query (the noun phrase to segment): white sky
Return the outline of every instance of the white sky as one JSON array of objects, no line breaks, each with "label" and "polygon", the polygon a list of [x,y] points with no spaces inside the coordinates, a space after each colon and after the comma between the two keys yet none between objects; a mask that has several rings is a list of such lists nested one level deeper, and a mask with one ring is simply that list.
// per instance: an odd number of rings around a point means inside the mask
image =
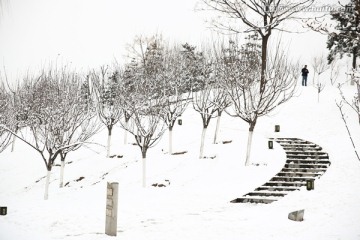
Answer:
[{"label": "white sky", "polygon": [[[106,64],[111,64],[115,58],[121,62],[124,56],[126,44],[131,43],[135,35],[143,35],[147,36],[160,33],[169,41],[188,42],[195,45],[207,41],[211,38],[211,32],[204,20],[204,12],[195,12],[194,8],[197,0],[73,0],[7,0],[0,21],[0,61],[2,73],[4,65],[8,76],[13,79],[20,77],[28,69],[33,71],[50,62],[61,64],[70,64],[78,69],[84,70]],[[282,37],[286,43],[291,42],[289,54],[294,58],[302,60],[300,65],[306,64],[310,57],[324,50],[326,37],[313,33],[306,34],[286,34]]]}]

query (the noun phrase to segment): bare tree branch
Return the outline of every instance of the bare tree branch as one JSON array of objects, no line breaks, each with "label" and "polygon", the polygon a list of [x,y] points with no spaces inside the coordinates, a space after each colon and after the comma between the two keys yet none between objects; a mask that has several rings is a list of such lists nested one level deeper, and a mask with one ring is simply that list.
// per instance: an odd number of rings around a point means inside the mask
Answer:
[{"label": "bare tree branch", "polygon": [[360,161],[360,157],[358,153],[354,142],[351,134],[351,131],[350,131],[345,118],[345,115],[342,109],[343,105],[341,100],[340,103],[336,102],[336,104],[340,112],[340,113],[348,134],[353,147],[358,160]]}]

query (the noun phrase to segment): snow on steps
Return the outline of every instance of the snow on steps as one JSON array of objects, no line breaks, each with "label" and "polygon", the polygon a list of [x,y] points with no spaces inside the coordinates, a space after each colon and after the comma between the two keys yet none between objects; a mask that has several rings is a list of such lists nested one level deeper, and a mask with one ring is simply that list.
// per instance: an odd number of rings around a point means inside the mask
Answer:
[{"label": "snow on steps", "polygon": [[299,190],[306,185],[306,181],[310,179],[315,179],[323,175],[331,163],[328,154],[322,151],[322,147],[308,141],[296,138],[278,138],[273,139],[281,145],[285,151],[287,160],[283,168],[280,172],[267,182],[253,191],[246,194],[242,197],[232,200],[231,203],[261,203],[268,204],[280,199],[293,191]]}]

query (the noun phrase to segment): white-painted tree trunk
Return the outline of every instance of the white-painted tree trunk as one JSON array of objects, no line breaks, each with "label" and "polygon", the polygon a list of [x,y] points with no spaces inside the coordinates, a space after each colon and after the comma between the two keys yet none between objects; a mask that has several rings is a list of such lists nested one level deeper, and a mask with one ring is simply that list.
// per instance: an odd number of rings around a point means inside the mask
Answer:
[{"label": "white-painted tree trunk", "polygon": [[49,187],[50,179],[51,171],[48,170],[47,173],[46,181],[45,186],[44,200],[48,200],[49,191]]},{"label": "white-painted tree trunk", "polygon": [[110,156],[111,142],[111,133],[108,134],[107,145],[107,153],[106,157],[109,158]]},{"label": "white-painted tree trunk", "polygon": [[124,145],[128,144],[127,143],[127,133],[128,131],[127,130],[129,125],[129,121],[128,121],[126,122],[125,122],[124,137]]},{"label": "white-painted tree trunk", "polygon": [[143,188],[146,188],[146,158],[143,157],[142,160],[142,182]]},{"label": "white-painted tree trunk", "polygon": [[[358,94],[357,92],[358,96],[358,100],[360,101],[360,82],[357,82],[357,90]],[[360,123],[360,110],[359,112],[360,109],[358,109],[358,113],[359,125]]]},{"label": "white-painted tree trunk", "polygon": [[249,131],[248,135],[247,150],[246,155],[246,159],[245,166],[249,166],[250,164],[251,149],[252,143],[253,131]]},{"label": "white-painted tree trunk", "polygon": [[220,114],[217,118],[216,128],[215,132],[214,139],[213,143],[216,144],[217,142],[217,140],[219,132],[220,124],[221,116]]},{"label": "white-painted tree trunk", "polygon": [[[15,146],[16,136],[14,135],[12,136],[13,138],[11,149],[11,152],[13,152],[15,148]],[[16,135],[18,133],[18,129],[16,129],[15,131]]]},{"label": "white-painted tree trunk", "polygon": [[207,128],[203,128],[201,139],[200,151],[200,155],[199,157],[200,159],[204,157],[204,145],[206,132]]},{"label": "white-painted tree trunk", "polygon": [[64,177],[64,173],[65,161],[61,161],[60,177],[60,186],[58,187],[62,188],[63,187]]},{"label": "white-painted tree trunk", "polygon": [[173,153],[172,144],[172,129],[169,129],[169,154],[171,155]]},{"label": "white-painted tree trunk", "polygon": [[351,78],[350,83],[351,86],[355,85],[355,78],[354,74],[351,74]]}]

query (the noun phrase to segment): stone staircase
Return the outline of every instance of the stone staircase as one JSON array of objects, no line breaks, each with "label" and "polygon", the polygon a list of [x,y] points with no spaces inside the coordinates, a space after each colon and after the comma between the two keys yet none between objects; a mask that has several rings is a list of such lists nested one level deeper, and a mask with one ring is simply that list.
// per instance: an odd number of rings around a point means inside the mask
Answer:
[{"label": "stone staircase", "polygon": [[306,180],[314,180],[320,178],[325,172],[330,165],[329,157],[327,153],[322,151],[322,148],[316,144],[297,138],[277,138],[275,139],[270,139],[277,142],[282,146],[286,153],[286,163],[279,173],[267,182],[253,191],[248,193],[242,197],[232,200],[231,203],[264,203],[266,204],[271,203],[280,199],[293,191],[299,190],[306,187]]}]

